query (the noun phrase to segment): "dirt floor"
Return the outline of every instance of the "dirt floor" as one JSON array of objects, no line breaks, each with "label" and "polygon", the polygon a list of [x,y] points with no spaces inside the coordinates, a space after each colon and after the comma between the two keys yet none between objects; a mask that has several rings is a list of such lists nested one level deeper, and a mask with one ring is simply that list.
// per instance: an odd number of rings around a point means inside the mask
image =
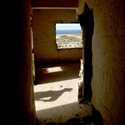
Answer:
[{"label": "dirt floor", "polygon": [[[35,103],[37,114],[38,119],[40,120],[43,125],[48,124],[65,124],[67,123],[72,125],[76,122],[80,124],[83,124],[83,120],[80,119],[83,119],[85,117],[91,116],[92,110],[91,106],[86,104],[87,105],[79,104],[78,99],[78,84],[79,76],[80,64],[79,62],[75,63],[69,63],[54,65],[53,66],[49,65],[44,66],[40,66],[37,71],[37,80],[38,84],[34,86],[35,99]],[[84,125],[88,125],[90,124],[86,124]]]}]

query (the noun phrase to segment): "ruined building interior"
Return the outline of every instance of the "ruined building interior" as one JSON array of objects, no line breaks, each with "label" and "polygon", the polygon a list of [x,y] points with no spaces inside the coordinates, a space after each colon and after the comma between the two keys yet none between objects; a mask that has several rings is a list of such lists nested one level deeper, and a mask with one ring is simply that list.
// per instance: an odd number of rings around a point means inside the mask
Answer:
[{"label": "ruined building interior", "polygon": [[[14,95],[13,96],[14,102],[11,108],[15,115],[12,117],[16,117],[21,125],[125,125],[125,46],[125,0],[107,0],[109,1],[101,0],[19,0],[20,4],[17,3],[17,9],[15,18],[19,18],[15,24],[15,25],[13,34],[17,37],[13,39],[14,47],[14,51],[13,55],[15,62],[13,68],[14,73],[13,86]],[[56,23],[64,24],[62,23],[79,23],[82,30],[81,36],[83,48],[57,49],[56,38]],[[12,124],[17,123],[13,120]]]}]

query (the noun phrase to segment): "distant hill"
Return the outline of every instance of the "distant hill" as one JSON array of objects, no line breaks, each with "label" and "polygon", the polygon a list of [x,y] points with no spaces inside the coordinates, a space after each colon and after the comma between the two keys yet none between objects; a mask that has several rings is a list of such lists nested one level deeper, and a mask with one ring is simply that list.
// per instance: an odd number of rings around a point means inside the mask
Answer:
[{"label": "distant hill", "polygon": [[83,47],[82,43],[82,39],[79,39],[81,38],[74,36],[76,35],[71,35],[71,36],[67,34],[65,35],[60,35],[60,37],[56,39],[56,41],[58,49],[62,49],[75,48],[82,48]]},{"label": "distant hill", "polygon": [[56,30],[56,33],[59,34],[71,34],[82,33],[82,30]]}]

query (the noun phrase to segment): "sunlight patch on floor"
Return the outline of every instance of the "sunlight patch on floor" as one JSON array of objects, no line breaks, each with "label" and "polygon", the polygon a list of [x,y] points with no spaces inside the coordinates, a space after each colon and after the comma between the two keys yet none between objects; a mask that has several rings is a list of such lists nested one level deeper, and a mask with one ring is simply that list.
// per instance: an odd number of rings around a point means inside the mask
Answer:
[{"label": "sunlight patch on floor", "polygon": [[56,66],[56,67],[42,68],[42,69],[44,72],[45,73],[50,73],[59,72],[63,71],[61,67],[60,66]]},{"label": "sunlight patch on floor", "polygon": [[35,101],[36,111],[43,110],[56,107],[63,105],[66,105],[72,103],[78,102],[78,78],[74,79],[68,80],[53,82],[54,83],[42,84],[37,85],[34,87],[35,97]]}]

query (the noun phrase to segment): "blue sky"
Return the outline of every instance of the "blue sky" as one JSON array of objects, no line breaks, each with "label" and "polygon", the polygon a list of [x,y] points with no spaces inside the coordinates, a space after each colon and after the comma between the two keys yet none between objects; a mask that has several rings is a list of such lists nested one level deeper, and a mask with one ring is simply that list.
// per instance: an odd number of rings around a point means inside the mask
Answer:
[{"label": "blue sky", "polygon": [[73,29],[77,30],[81,30],[80,24],[76,23],[78,24],[74,23],[76,24],[56,24],[56,30],[69,30],[67,29],[72,30]]}]

